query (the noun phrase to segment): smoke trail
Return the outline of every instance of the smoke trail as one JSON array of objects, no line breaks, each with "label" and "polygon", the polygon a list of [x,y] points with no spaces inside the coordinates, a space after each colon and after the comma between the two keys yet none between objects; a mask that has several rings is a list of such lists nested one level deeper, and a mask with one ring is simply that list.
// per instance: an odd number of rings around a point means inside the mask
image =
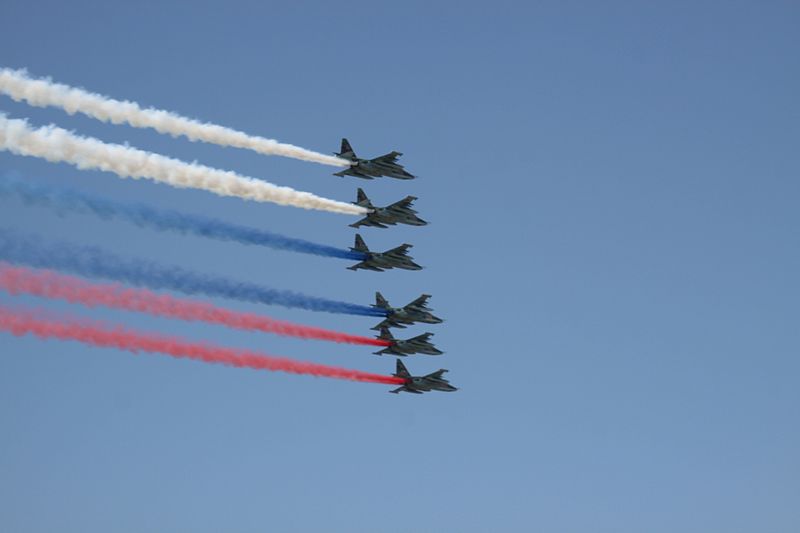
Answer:
[{"label": "smoke trail", "polygon": [[109,347],[136,353],[141,352],[160,353],[179,358],[186,358],[211,363],[218,363],[230,366],[311,375],[356,381],[389,384],[402,384],[404,380],[399,378],[313,363],[296,361],[286,358],[270,356],[250,351],[225,348],[205,343],[193,343],[177,338],[127,330],[119,326],[110,326],[72,319],[60,320],[38,316],[33,312],[0,306],[0,330],[19,336],[31,334],[42,339],[74,340],[97,347]]},{"label": "smoke trail", "polygon": [[168,184],[174,187],[202,189],[222,196],[232,196],[248,200],[354,215],[366,214],[369,210],[359,206],[320,197],[313,194],[239,175],[234,172],[221,170],[186,162],[123,145],[105,143],[91,137],[82,137],[52,125],[35,129],[31,128],[26,120],[11,119],[0,112],[0,150],[6,150],[18,155],[38,157],[53,162],[66,162],[82,169],[94,169],[112,172],[122,178],[147,179]]},{"label": "smoke trail", "polygon": [[280,335],[353,344],[379,346],[390,346],[390,342],[378,339],[348,334],[281,321],[250,313],[240,313],[215,306],[209,303],[177,299],[167,295],[158,295],[147,290],[125,288],[119,285],[93,284],[74,277],[63,275],[50,271],[34,271],[24,268],[16,268],[0,262],[0,289],[12,294],[27,294],[52,299],[58,299],[91,307],[101,306],[146,313],[159,316],[190,321],[199,321],[227,326],[233,328],[271,333]]},{"label": "smoke trail", "polygon": [[135,102],[115,100],[99,94],[53,82],[48,78],[38,80],[30,78],[25,70],[15,70],[4,68],[0,70],[0,90],[16,101],[24,101],[33,106],[40,107],[52,106],[61,108],[69,114],[81,113],[101,121],[116,124],[126,124],[139,128],[151,128],[163,134],[169,134],[174,137],[183,136],[192,141],[201,141],[226,146],[248,149],[267,155],[276,155],[345,168],[350,164],[347,160],[323,154],[262,137],[249,135],[232,129],[187,118],[167,111],[150,108],[143,109]]},{"label": "smoke trail", "polygon": [[90,213],[107,219],[115,217],[123,219],[142,227],[148,227],[163,231],[173,231],[205,237],[316,255],[361,261],[366,258],[365,254],[288,237],[256,229],[230,224],[207,217],[184,214],[169,210],[161,210],[142,205],[128,205],[107,200],[70,189],[52,188],[27,183],[3,177],[0,181],[0,195],[15,195],[29,204],[55,208],[60,211],[67,210],[80,213]]},{"label": "smoke trail", "polygon": [[36,237],[23,237],[0,229],[0,258],[9,262],[25,264],[34,267],[66,271],[87,277],[98,277],[111,279],[138,286],[144,286],[156,289],[167,289],[188,294],[202,294],[244,301],[325,312],[369,316],[386,316],[385,311],[371,307],[308,296],[295,292],[275,290],[252,283],[234,281],[224,278],[203,275],[177,267],[161,266],[149,261],[134,259],[125,260],[98,247],[73,245],[65,243],[45,245]]}]

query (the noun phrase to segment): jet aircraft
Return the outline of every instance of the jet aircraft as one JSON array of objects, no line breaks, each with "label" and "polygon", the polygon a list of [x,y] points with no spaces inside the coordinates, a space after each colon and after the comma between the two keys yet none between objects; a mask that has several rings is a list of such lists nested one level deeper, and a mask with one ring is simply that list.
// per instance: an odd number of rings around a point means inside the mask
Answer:
[{"label": "jet aircraft", "polygon": [[403,224],[418,226],[426,225],[427,222],[419,218],[416,211],[411,207],[413,202],[418,197],[408,196],[404,199],[383,208],[378,208],[374,206],[360,187],[357,192],[357,200],[354,204],[366,208],[370,210],[366,217],[349,226],[351,227],[372,226],[386,229],[388,225]]},{"label": "jet aircraft", "polygon": [[355,244],[351,251],[364,254],[365,258],[363,261],[347,268],[351,270],[366,269],[381,272],[389,269],[396,268],[408,270],[422,270],[421,266],[413,262],[412,258],[407,255],[407,250],[413,246],[409,244],[405,244],[382,253],[374,252],[369,250],[361,236],[357,234],[355,237]]},{"label": "jet aircraft", "polygon": [[380,327],[380,333],[376,338],[393,343],[391,345],[379,351],[374,353],[378,355],[388,354],[400,356],[404,356],[419,353],[431,355],[441,355],[443,352],[437,349],[429,340],[433,333],[427,333],[405,340],[398,340],[393,337],[388,327]]},{"label": "jet aircraft", "polygon": [[392,327],[403,328],[407,327],[406,325],[413,324],[418,322],[422,323],[435,324],[443,322],[443,320],[433,315],[427,305],[427,301],[432,295],[424,294],[404,307],[400,308],[391,307],[386,299],[382,296],[380,292],[376,292],[376,303],[371,306],[386,312],[386,319],[371,329],[379,330],[383,327]]},{"label": "jet aircraft", "polygon": [[341,144],[341,148],[339,153],[334,152],[334,155],[350,161],[352,165],[345,169],[333,174],[341,177],[348,175],[364,179],[373,179],[377,177],[386,176],[398,179],[414,179],[415,176],[406,171],[403,166],[397,163],[397,158],[403,154],[394,150],[388,154],[369,160],[358,158],[354,152],[347,139],[343,138]]},{"label": "jet aircraft", "polygon": [[448,370],[442,369],[424,376],[412,376],[408,371],[403,363],[398,359],[396,363],[396,371],[393,376],[405,379],[404,384],[400,387],[389,392],[397,394],[402,391],[417,394],[435,390],[446,392],[459,390],[450,384],[443,376]]}]

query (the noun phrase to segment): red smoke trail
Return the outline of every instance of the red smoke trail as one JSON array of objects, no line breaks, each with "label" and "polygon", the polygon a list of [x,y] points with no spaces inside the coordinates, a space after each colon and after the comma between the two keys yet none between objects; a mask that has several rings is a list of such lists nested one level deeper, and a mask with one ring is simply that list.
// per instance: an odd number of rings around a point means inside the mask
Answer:
[{"label": "red smoke trail", "polygon": [[165,295],[159,295],[147,290],[125,288],[116,284],[96,284],[87,282],[78,278],[49,271],[37,271],[0,263],[0,289],[13,294],[23,293],[53,299],[59,299],[91,307],[100,306],[122,309],[190,321],[199,321],[223,325],[237,329],[254,330],[282,335],[344,343],[378,346],[390,346],[390,342],[377,339],[284,322],[249,313],[242,313],[228,310],[203,302],[185,300]]},{"label": "red smoke trail", "polygon": [[31,311],[22,311],[0,306],[0,331],[6,331],[18,336],[31,334],[43,339],[74,340],[95,346],[115,348],[136,353],[140,351],[164,354],[180,358],[187,358],[212,363],[219,363],[231,366],[318,376],[357,381],[387,384],[401,384],[405,381],[400,378],[317,364],[264,355],[256,352],[225,348],[203,343],[191,343],[177,338],[130,331],[118,326],[111,327],[72,319],[37,318]]}]

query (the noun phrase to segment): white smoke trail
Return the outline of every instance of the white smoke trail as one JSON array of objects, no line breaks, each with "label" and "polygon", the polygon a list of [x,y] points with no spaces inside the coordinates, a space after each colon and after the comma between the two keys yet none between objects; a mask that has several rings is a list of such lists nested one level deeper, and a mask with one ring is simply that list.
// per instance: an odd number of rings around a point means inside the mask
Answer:
[{"label": "white smoke trail", "polygon": [[1,68],[0,73],[0,91],[16,101],[24,101],[33,106],[42,107],[51,106],[60,107],[70,114],[81,113],[101,121],[117,124],[125,123],[138,128],[152,128],[159,132],[176,136],[184,136],[193,141],[199,141],[252,150],[265,155],[275,155],[346,168],[350,163],[344,159],[319,153],[299,147],[258,136],[252,136],[236,130],[187,118],[167,111],[150,108],[144,109],[134,102],[117,100],[95,93],[53,82],[49,79],[34,79],[29,77],[26,71]]},{"label": "white smoke trail", "polygon": [[354,215],[366,214],[368,210],[358,206],[321,197],[237,174],[231,171],[220,170],[193,163],[188,163],[153,153],[118,144],[109,144],[93,138],[79,136],[53,125],[34,129],[30,127],[26,120],[12,119],[0,112],[0,150],[6,150],[19,155],[38,157],[53,162],[66,162],[82,169],[97,169],[112,172],[123,178],[149,179],[181,188],[195,188],[209,191],[222,196],[232,196],[259,202],[270,202],[304,208]]}]

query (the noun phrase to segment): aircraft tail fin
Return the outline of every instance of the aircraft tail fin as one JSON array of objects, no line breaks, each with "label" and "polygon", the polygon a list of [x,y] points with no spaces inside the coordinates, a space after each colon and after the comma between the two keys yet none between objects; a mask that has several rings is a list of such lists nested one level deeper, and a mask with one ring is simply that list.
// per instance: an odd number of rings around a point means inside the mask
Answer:
[{"label": "aircraft tail fin", "polygon": [[384,298],[380,292],[376,292],[375,296],[376,300],[376,302],[375,307],[376,307],[384,309],[388,309],[389,305],[388,301]]},{"label": "aircraft tail fin", "polygon": [[341,144],[340,153],[336,154],[340,157],[353,160],[357,158],[350,144],[346,138],[342,138]]},{"label": "aircraft tail fin", "polygon": [[365,193],[362,188],[358,188],[357,193],[357,200],[354,205],[356,205],[370,209],[372,209],[373,205]]},{"label": "aircraft tail fin", "polygon": [[386,326],[381,326],[380,329],[380,335],[377,336],[378,339],[386,341],[393,341],[395,340],[388,327]]},{"label": "aircraft tail fin", "polygon": [[394,375],[401,378],[407,379],[411,377],[411,375],[408,371],[405,366],[400,359],[397,359],[396,364],[396,371]]},{"label": "aircraft tail fin", "polygon": [[355,243],[353,249],[355,251],[364,253],[368,253],[369,250],[360,234],[356,234],[355,239]]}]

